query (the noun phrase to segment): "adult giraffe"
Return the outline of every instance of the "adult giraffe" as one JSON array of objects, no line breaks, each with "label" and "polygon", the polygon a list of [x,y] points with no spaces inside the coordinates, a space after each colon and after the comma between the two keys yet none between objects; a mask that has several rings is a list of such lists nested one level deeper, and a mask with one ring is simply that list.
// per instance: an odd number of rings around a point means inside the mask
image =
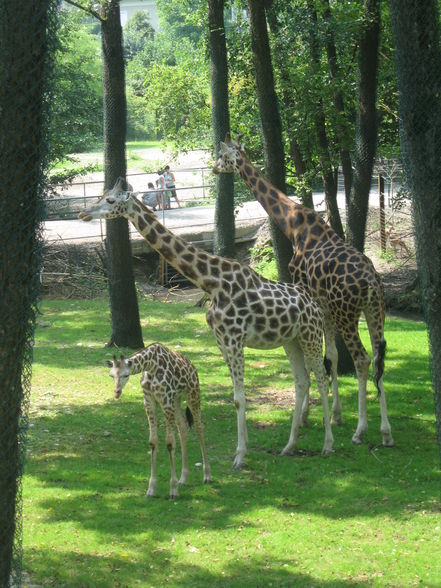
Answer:
[{"label": "adult giraffe", "polygon": [[367,429],[366,390],[370,359],[360,339],[358,328],[358,323],[361,313],[365,315],[372,345],[374,377],[380,399],[382,443],[387,447],[394,444],[387,415],[387,408],[383,383],[384,361],[386,346],[384,331],[385,307],[381,279],[369,258],[341,239],[330,226],[323,221],[318,213],[294,202],[269,182],[262,175],[248,160],[240,143],[240,136],[233,142],[228,134],[225,141],[221,143],[219,157],[213,169],[215,173],[238,172],[267,213],[277,222],[287,237],[292,241],[294,252],[290,267],[294,284],[305,283],[324,312],[326,357],[331,363],[333,402],[333,422],[341,423],[341,405],[338,393],[337,368],[338,356],[335,341],[336,330],[341,334],[354,362],[358,380],[358,426],[352,438],[353,443],[360,444]]},{"label": "adult giraffe", "polygon": [[314,372],[323,403],[325,434],[323,454],[332,453],[333,441],[328,406],[328,383],[322,355],[322,345],[324,321],[320,308],[303,285],[294,285],[266,280],[241,263],[204,252],[172,233],[158,221],[154,213],[139,201],[136,194],[123,190],[123,181],[118,181],[112,190],[106,192],[96,206],[79,213],[79,218],[85,221],[102,218],[110,219],[124,217],[129,219],[146,241],[186,278],[206,292],[211,301],[206,318],[229,369],[233,383],[234,393],[234,402],[237,412],[238,442],[233,467],[243,467],[247,448],[247,433],[245,415],[244,369],[244,347],[267,349],[283,346],[290,362],[295,382],[296,401],[289,440],[282,453],[289,454],[296,445],[303,403],[309,388],[309,367]]}]

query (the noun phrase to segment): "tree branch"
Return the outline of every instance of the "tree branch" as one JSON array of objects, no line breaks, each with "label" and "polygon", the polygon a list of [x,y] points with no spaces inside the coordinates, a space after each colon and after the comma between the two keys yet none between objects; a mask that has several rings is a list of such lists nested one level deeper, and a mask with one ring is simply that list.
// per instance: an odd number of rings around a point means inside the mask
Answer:
[{"label": "tree branch", "polygon": [[74,0],[65,0],[66,2],[67,3],[73,6],[90,14],[101,22],[104,22],[105,20],[101,15],[101,14],[96,11],[91,7],[87,7],[82,5],[81,3],[77,2]]}]

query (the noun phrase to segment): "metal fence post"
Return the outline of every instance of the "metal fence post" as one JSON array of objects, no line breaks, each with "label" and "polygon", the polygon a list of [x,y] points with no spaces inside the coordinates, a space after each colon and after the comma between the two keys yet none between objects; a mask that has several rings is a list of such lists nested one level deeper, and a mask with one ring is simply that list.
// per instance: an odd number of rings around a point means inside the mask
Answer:
[{"label": "metal fence post", "polygon": [[379,175],[378,178],[379,203],[379,209],[380,231],[380,247],[382,252],[386,252],[386,243],[385,220],[385,214],[384,191],[384,180],[383,176]]}]

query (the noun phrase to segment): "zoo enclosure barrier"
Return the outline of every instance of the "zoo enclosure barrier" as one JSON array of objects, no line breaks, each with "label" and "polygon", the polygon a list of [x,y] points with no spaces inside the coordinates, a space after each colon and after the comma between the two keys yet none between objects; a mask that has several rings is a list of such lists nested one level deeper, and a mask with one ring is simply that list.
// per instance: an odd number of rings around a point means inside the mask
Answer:
[{"label": "zoo enclosure barrier", "polygon": [[[173,211],[157,211],[158,219],[171,230],[186,236],[191,235],[190,242],[203,248],[210,248],[214,231],[214,201],[209,199],[215,186],[211,183],[205,183],[210,173],[208,169],[203,167],[175,170],[177,189],[184,208],[178,210],[176,203],[172,201]],[[85,239],[84,233],[85,225],[77,221],[78,212],[95,201],[102,194],[103,180],[91,180],[73,184],[58,196],[46,200],[48,212],[46,218],[46,243],[82,243]],[[392,160],[378,160],[372,181],[370,205],[374,215],[374,210],[378,209],[380,232],[379,244],[384,253],[386,247],[386,231],[391,231],[396,209],[401,205],[400,180],[400,165]],[[236,221],[236,229],[243,227],[246,223],[255,225],[263,223],[266,216],[262,208],[252,199],[249,204],[254,204],[244,218],[240,206]],[[147,186],[148,181],[154,180],[153,174],[136,173],[128,175],[128,180],[137,191]],[[105,222],[100,221],[98,231],[95,223],[93,232],[87,234],[87,241],[99,243],[105,239]],[[345,218],[345,206],[343,176],[339,173],[338,200],[341,215]],[[317,210],[324,210],[324,193],[316,190],[313,196]],[[54,276],[61,280],[61,274],[43,270],[41,278],[47,282]],[[129,224],[130,236],[136,240],[139,236],[135,229]],[[250,241],[250,238],[237,238],[236,242]],[[209,202],[213,203],[211,207],[197,205]],[[167,267],[161,270],[161,275],[167,274]],[[177,276],[173,283],[180,283],[181,278]],[[50,192],[60,192],[54,185]],[[196,182],[191,185],[179,185],[185,182]],[[62,220],[71,221],[71,225],[63,224]],[[70,231],[64,231],[61,226],[70,227]],[[389,224],[386,228],[386,208]],[[380,198],[379,189],[380,184],[382,189]],[[57,230],[50,230],[56,226]]]}]

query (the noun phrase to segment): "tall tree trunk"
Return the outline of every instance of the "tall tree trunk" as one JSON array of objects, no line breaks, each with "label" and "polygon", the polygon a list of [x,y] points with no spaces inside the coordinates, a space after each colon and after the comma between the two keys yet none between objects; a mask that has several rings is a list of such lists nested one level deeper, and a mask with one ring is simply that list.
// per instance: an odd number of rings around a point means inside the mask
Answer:
[{"label": "tall tree trunk", "polygon": [[[125,142],[126,138],[126,113],[125,76],[122,45],[122,33],[118,0],[108,0],[105,18],[101,21],[102,39],[103,65],[104,138],[105,189],[111,189],[119,177],[126,178]],[[108,346],[114,345],[136,348],[143,346],[137,297],[134,278],[132,255],[129,235],[128,222],[125,218],[106,221],[106,248],[107,254],[112,333]]]},{"label": "tall tree trunk", "polygon": [[[282,129],[277,96],[275,89],[265,10],[264,0],[248,0],[250,21],[251,43],[255,70],[260,117],[264,141],[264,151],[265,173],[267,179],[282,191],[286,193],[285,174],[285,162]],[[278,270],[280,280],[287,282],[291,281],[288,265],[292,257],[292,245],[275,222],[270,218],[270,228]]]},{"label": "tall tree trunk", "polygon": [[343,93],[341,89],[340,78],[340,70],[338,61],[333,29],[331,22],[332,16],[329,0],[323,0],[324,4],[323,17],[327,25],[326,34],[326,51],[333,92],[334,105],[336,112],[336,138],[339,144],[340,154],[340,158],[344,182],[346,202],[349,198],[353,180],[351,155],[348,146],[348,141],[349,133],[347,121],[347,116],[344,101]]},{"label": "tall tree trunk", "polygon": [[[299,180],[303,179],[307,171],[307,164],[302,155],[300,148],[296,139],[291,137],[289,140],[289,153],[295,168],[296,174]],[[301,199],[303,206],[314,209],[314,204],[313,199],[312,188],[303,184],[299,191],[299,195]]]},{"label": "tall tree trunk", "polygon": [[353,160],[354,168],[353,183],[347,207],[347,222],[346,237],[348,242],[353,245],[360,251],[364,251],[365,234],[372,174],[377,144],[377,124],[376,101],[378,69],[378,53],[380,30],[380,0],[364,0],[364,19],[360,41],[358,57],[357,100],[357,114],[355,151]]},{"label": "tall tree trunk", "polygon": [[395,43],[397,76],[398,80],[401,148],[407,185],[412,194],[418,267],[420,278],[422,299],[429,335],[438,439],[441,457],[441,256],[441,103],[441,60],[439,15],[437,2],[433,0],[390,0],[391,18]]},{"label": "tall tree trunk", "polygon": [[[282,87],[281,98],[285,114],[293,109],[293,100],[291,92],[291,83],[289,77],[289,73],[286,67],[287,60],[289,59],[288,52],[291,49],[283,42],[283,38],[279,40],[280,32],[280,28],[273,2],[272,1],[265,4],[267,19],[271,35],[275,38],[275,45],[276,49],[274,57],[275,64]],[[303,157],[297,140],[290,128],[290,122],[288,117],[287,125],[288,129],[289,155],[294,165],[296,175],[301,184],[297,194],[300,198],[303,205],[309,208],[314,208],[312,188],[305,183],[304,180],[308,167],[307,163]]]},{"label": "tall tree trunk", "polygon": [[[209,0],[208,7],[209,40],[210,50],[210,68],[212,105],[211,112],[214,149],[217,157],[220,142],[224,141],[226,133],[230,131],[228,92],[228,73],[227,54],[224,21],[224,0]],[[226,257],[235,257],[235,227],[234,204],[234,175],[230,174],[216,174],[215,242],[213,251],[218,255]]]},{"label": "tall tree trunk", "polygon": [[26,402],[29,398],[33,339],[38,289],[38,275],[41,243],[37,234],[42,204],[42,155],[45,151],[43,132],[44,117],[43,102],[46,61],[48,57],[47,36],[52,26],[47,23],[51,1],[22,0],[19,5],[13,0],[0,0],[0,215],[3,233],[0,242],[0,506],[0,586],[9,586],[11,571],[15,582],[20,582],[21,557],[21,498],[19,478],[23,469],[26,422]]},{"label": "tall tree trunk", "polygon": [[[323,101],[320,96],[317,100],[314,116],[314,121],[320,167],[321,167],[326,205],[330,224],[339,236],[344,238],[344,233],[337,202],[338,176],[338,168],[334,168],[330,152],[326,128],[326,120],[323,105]],[[320,50],[319,41],[317,37],[317,14],[314,3],[310,0],[308,0],[308,9],[310,14],[311,22],[309,34],[309,41],[312,64],[318,75],[320,68]]]}]

